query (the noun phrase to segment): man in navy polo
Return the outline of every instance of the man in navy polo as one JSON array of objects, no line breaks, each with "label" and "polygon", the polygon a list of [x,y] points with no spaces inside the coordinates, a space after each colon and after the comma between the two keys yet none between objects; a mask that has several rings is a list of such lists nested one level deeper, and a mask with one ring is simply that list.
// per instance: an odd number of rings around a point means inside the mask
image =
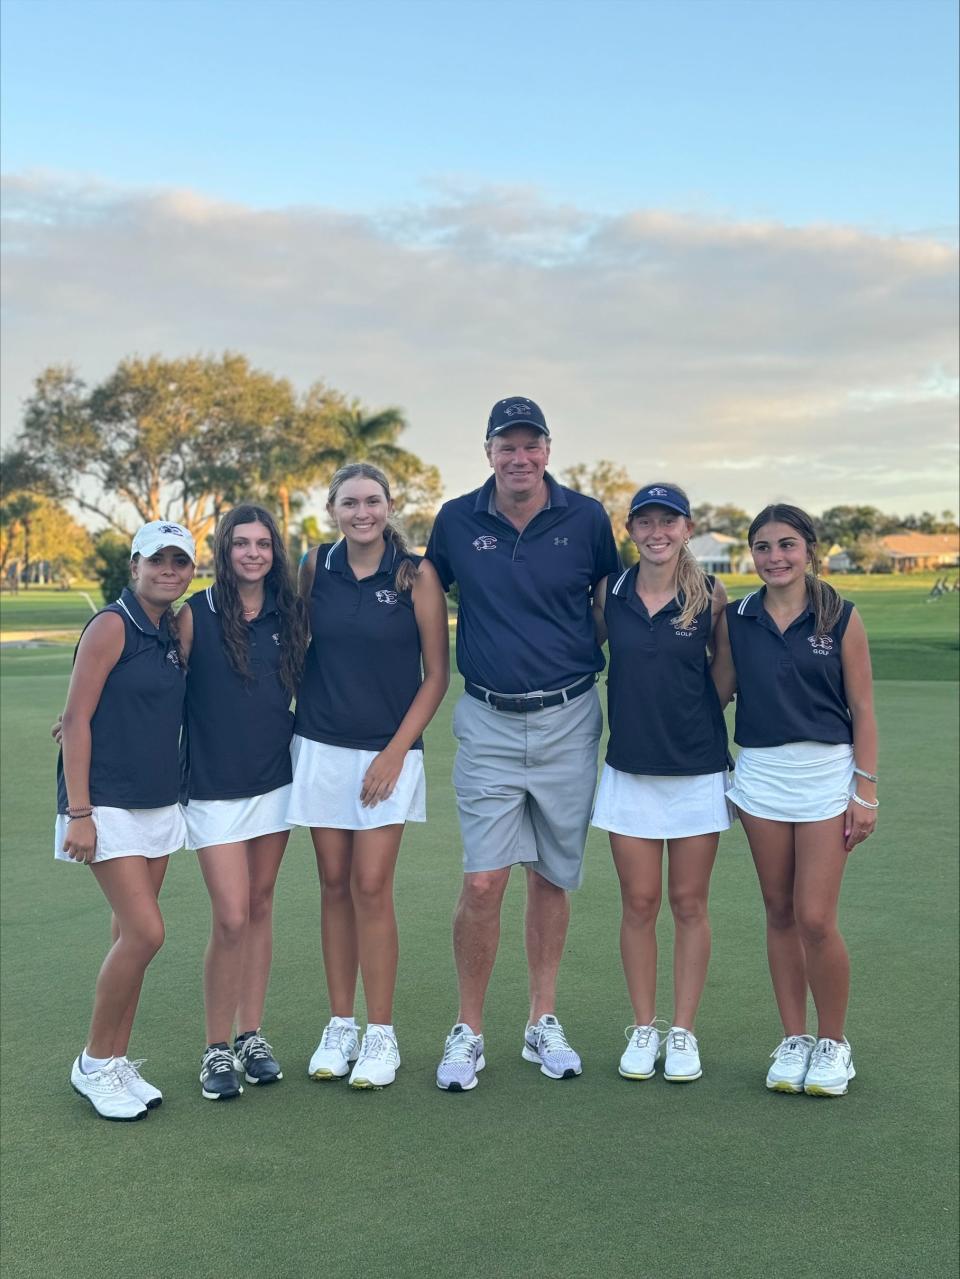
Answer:
[{"label": "man in navy polo", "polygon": [[488,421],[485,449],[494,475],[479,489],[445,504],[438,514],[426,552],[446,589],[458,582],[457,661],[466,686],[453,718],[459,745],[453,772],[464,850],[464,881],[454,920],[454,946],[461,1005],[437,1072],[437,1086],[450,1091],[472,1090],[483,1065],[482,1007],[498,947],[501,905],[512,866],[521,862],[527,870],[526,944],[531,1004],[521,1055],[555,1080],[580,1074],[580,1056],[570,1047],[555,1011],[556,980],[569,920],[568,891],[580,885],[584,847],[596,780],[596,759],[602,719],[595,683],[604,661],[596,640],[591,614],[592,589],[619,565],[609,519],[598,501],[558,485],[547,471],[551,437],[541,409],[526,397],[510,397],[495,404]]}]

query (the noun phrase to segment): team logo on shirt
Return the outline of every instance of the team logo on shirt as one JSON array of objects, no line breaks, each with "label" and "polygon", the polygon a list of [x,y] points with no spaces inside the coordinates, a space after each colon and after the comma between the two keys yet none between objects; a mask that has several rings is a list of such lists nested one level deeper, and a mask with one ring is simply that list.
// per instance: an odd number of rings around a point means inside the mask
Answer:
[{"label": "team logo on shirt", "polygon": [[831,654],[834,643],[832,636],[828,635],[811,635],[807,638],[811,646],[812,652],[818,655],[827,656]]},{"label": "team logo on shirt", "polygon": [[681,627],[680,622],[680,614],[676,614],[675,618],[670,619],[671,624],[674,629],[674,634],[682,639],[688,639],[696,634],[699,623],[699,618],[694,618],[692,623],[687,627]]},{"label": "team logo on shirt", "polygon": [[271,637],[276,645],[279,647],[280,645],[280,638],[279,633],[273,633]]},{"label": "team logo on shirt", "polygon": [[495,535],[482,535],[475,539],[472,544],[475,549],[479,551],[487,551],[496,549],[498,541]]},{"label": "team logo on shirt", "polygon": [[376,590],[375,597],[380,604],[392,604],[396,603],[398,599],[398,595],[396,591],[388,589]]},{"label": "team logo on shirt", "polygon": [[179,657],[175,648],[172,648],[167,651],[166,659],[178,669],[180,669],[180,664]]}]

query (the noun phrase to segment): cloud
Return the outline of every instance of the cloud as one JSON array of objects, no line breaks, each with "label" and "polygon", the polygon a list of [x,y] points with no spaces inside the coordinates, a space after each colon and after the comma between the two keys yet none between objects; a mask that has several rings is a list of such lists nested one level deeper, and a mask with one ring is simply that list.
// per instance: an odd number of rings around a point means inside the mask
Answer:
[{"label": "cloud", "polygon": [[373,406],[400,404],[412,423],[405,444],[439,466],[451,495],[484,479],[483,428],[491,402],[504,394],[526,393],[541,402],[554,433],[554,468],[605,457],[622,462],[638,483],[652,474],[676,477],[697,500],[731,500],[753,509],[772,496],[789,497],[816,510],[843,501],[871,501],[891,509],[956,506],[957,250],[933,238],[875,236],[853,228],[733,222],[644,209],[616,218],[544,202],[534,190],[444,188],[431,205],[374,217],[321,207],[256,210],[186,191],[119,189],[51,174],[22,174],[5,181],[3,430],[11,437],[35,373],[50,363],[72,362],[90,383],[104,376],[127,354],[239,351],[302,387],[319,378]]}]

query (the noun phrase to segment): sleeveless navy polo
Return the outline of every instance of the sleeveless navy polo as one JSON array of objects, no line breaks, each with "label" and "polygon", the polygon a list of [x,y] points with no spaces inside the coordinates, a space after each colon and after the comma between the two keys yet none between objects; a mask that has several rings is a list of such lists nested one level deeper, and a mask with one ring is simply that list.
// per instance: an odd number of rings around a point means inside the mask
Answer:
[{"label": "sleeveless navy polo", "polygon": [[[344,538],[335,544],[319,546],[309,605],[311,639],[296,709],[295,734],[330,745],[377,751],[384,749],[393,738],[421,685],[421,649],[411,590],[396,592],[395,577],[400,557],[394,544],[387,543],[376,573],[358,581],[348,562]],[[408,558],[416,565],[420,560],[411,554]],[[422,750],[421,738],[412,747]]]},{"label": "sleeveless navy polo", "polygon": [[456,645],[458,667],[465,680],[505,695],[565,688],[604,668],[604,657],[596,641],[590,602],[593,586],[620,566],[608,515],[596,500],[560,485],[545,472],[549,503],[520,532],[496,509],[495,476],[477,490],[444,504],[436,518],[425,554],[435,566],[446,591],[455,580],[460,588]]},{"label": "sleeveless navy polo", "polygon": [[[608,578],[604,609],[609,645],[608,704],[609,740],[605,758],[608,765],[624,773],[663,776],[691,776],[722,772],[728,765],[726,726],[717,693],[710,674],[707,648],[711,633],[711,607],[709,603],[686,629],[677,624],[682,605],[676,597],[652,617],[636,591],[637,565],[625,572]],[[715,579],[708,578],[711,593]]]},{"label": "sleeveless navy polo", "polygon": [[854,606],[845,600],[839,621],[827,635],[815,635],[814,611],[809,604],[782,635],[764,605],[765,587],[727,606],[728,629],[737,679],[735,742],[746,747],[773,747],[803,740],[831,744],[852,743],[852,724],[845,694],[841,660],[841,644]]},{"label": "sleeveless navy polo", "polygon": [[280,678],[281,650],[280,620],[273,591],[267,586],[262,612],[246,625],[252,682],[247,686],[230,665],[225,648],[215,586],[193,595],[187,602],[193,618],[193,637],[186,691],[186,764],[188,797],[197,800],[232,800],[263,794],[290,783],[292,776],[290,747],[294,718],[289,706],[291,699]]},{"label": "sleeveless navy polo", "polygon": [[[89,792],[92,805],[131,809],[153,809],[177,803],[180,783],[179,742],[185,692],[184,674],[165,621],[158,627],[148,618],[131,589],[125,587],[119,600],[100,611],[118,614],[124,622],[124,644],[119,660],[109,673],[90,723],[91,745]],[[57,765],[58,813],[66,813],[68,803],[61,750]]]}]

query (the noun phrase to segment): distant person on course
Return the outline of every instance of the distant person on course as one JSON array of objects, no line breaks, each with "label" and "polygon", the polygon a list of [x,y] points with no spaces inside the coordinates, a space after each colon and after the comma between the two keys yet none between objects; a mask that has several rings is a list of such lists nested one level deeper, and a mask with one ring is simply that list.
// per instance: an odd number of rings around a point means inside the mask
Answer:
[{"label": "distant person on course", "polygon": [[163,1101],[161,1092],[143,1078],[126,1054],[146,968],[163,943],[164,926],[157,899],[170,853],[183,846],[185,829],[179,803],[179,742],[185,691],[184,666],[171,607],[193,578],[196,555],[193,536],[183,527],[163,520],[145,524],[133,539],[130,568],[132,585],[88,622],[78,643],[62,724],[55,857],[89,865],[113,912],[116,936],[99,972],[88,1039],[71,1070],[71,1085],[106,1120],[138,1120]]},{"label": "distant person on course", "polygon": [[[321,885],[322,945],[331,1015],[307,1067],[310,1078],[329,1081],[348,1075],[355,1089],[383,1088],[393,1082],[401,1060],[392,1014],[398,962],[398,940],[393,898],[393,878],[405,822],[426,819],[422,734],[444,697],[449,681],[449,633],[446,602],[432,564],[412,554],[390,518],[394,509],[386,476],[368,463],[354,463],[338,470],[330,483],[327,510],[342,536],[338,542],[311,549],[300,567],[300,590],[309,612],[311,642],[297,704],[293,751],[294,774],[287,819],[293,824],[310,826]],[[363,981],[368,1025],[361,1039],[354,1008],[358,969]]]},{"label": "distant person on course", "polygon": [[[729,798],[738,806],[754,860],[766,909],[768,960],[785,1037],[773,1053],[765,1085],[774,1091],[822,1096],[843,1096],[855,1074],[850,1045],[843,1033],[849,990],[849,959],[837,925],[838,898],[848,855],[874,831],[877,807],[877,728],[874,714],[870,658],[864,626],[855,608],[819,577],[816,534],[810,516],[792,505],[774,504],[761,511],[750,526],[748,540],[762,588],[727,606],[727,619],[737,692],[735,739],[741,748]],[[806,1033],[807,987],[817,1008],[817,1038]],[[733,687],[733,677],[717,674],[721,697]]]},{"label": "distant person on course", "polygon": [[635,1021],[627,1030],[628,1046],[620,1059],[619,1074],[642,1081],[653,1076],[662,1041],[656,1022],[657,952],[656,923],[661,903],[663,844],[668,848],[668,894],[675,925],[673,1018],[666,1036],[663,1074],[668,1081],[682,1083],[700,1079],[702,1068],[694,1021],[706,978],[711,944],[707,899],[720,833],[731,825],[725,793],[728,774],[727,736],[720,700],[711,676],[711,663],[721,654],[729,667],[724,585],[701,570],[687,545],[693,530],[688,496],[674,484],[663,482],[641,487],[631,502],[626,528],[640,555],[637,565],[600,583],[594,604],[599,640],[609,640],[608,715],[610,735],[592,822],[608,832],[622,893],[621,954]]},{"label": "distant person on course", "polygon": [[527,870],[526,945],[531,1000],[521,1055],[554,1080],[581,1073],[581,1063],[556,1015],[556,981],[569,921],[568,892],[580,885],[585,841],[596,780],[596,754],[603,719],[594,683],[604,664],[591,619],[591,593],[619,564],[609,519],[597,501],[559,485],[547,472],[551,436],[539,406],[525,397],[508,397],[495,404],[487,424],[485,449],[493,475],[481,488],[442,506],[426,551],[445,588],[459,584],[457,656],[466,691],[454,710],[454,731],[459,743],[453,775],[464,849],[464,882],[454,921],[454,950],[461,1004],[437,1071],[437,1086],[448,1091],[470,1091],[484,1065],[483,1005],[499,942],[501,904],[513,864],[523,864]]},{"label": "distant person on course", "polygon": [[273,891],[291,827],[286,818],[291,786],[292,699],[296,693],[308,637],[305,609],[295,590],[284,544],[272,516],[260,506],[241,504],[222,517],[214,537],[215,584],[193,595],[178,615],[181,644],[189,663],[186,706],[187,790],[184,806],[188,845],[196,850],[212,907],[212,928],[204,965],[206,1036],[200,1071],[202,1097],[221,1101],[242,1095],[241,1077],[250,1085],[267,1085],[282,1080],[282,1070],[260,1029],[272,958]]}]

